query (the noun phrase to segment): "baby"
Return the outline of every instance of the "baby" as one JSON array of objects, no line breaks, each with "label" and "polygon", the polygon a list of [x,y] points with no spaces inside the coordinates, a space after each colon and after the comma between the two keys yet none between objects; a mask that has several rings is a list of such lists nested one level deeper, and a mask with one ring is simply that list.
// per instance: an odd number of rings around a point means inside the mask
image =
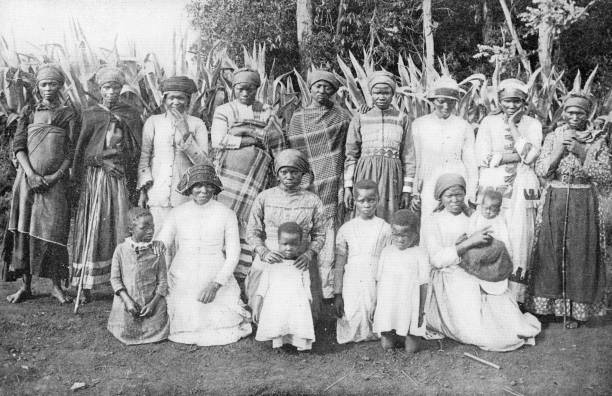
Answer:
[{"label": "baby", "polygon": [[154,246],[152,240],[154,233],[153,217],[148,210],[140,207],[129,209],[128,216],[129,229],[131,236],[117,246],[113,254],[110,281],[115,294],[107,328],[119,340],[127,345],[150,343],[167,339],[169,328],[165,297],[168,291],[166,267],[165,259],[158,246]]},{"label": "baby", "polygon": [[488,227],[488,233],[494,238],[504,243],[510,254],[509,233],[505,217],[499,215],[502,203],[502,193],[492,188],[488,188],[483,192],[482,202],[479,206],[477,211],[473,213],[469,220],[469,226],[468,235]]}]

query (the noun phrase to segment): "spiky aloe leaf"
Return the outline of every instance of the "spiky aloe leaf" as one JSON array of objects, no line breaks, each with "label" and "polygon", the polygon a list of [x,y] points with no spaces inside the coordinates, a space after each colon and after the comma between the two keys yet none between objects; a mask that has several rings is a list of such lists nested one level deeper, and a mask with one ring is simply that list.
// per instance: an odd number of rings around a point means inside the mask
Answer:
[{"label": "spiky aloe leaf", "polygon": [[300,91],[302,106],[305,107],[309,106],[312,102],[312,96],[309,89],[308,85],[296,69],[293,69],[294,74],[299,87]]},{"label": "spiky aloe leaf", "polygon": [[358,109],[366,106],[370,107],[371,103],[368,104],[363,94],[359,88],[357,82],[350,69],[338,55],[337,60],[346,80],[346,85],[352,102],[354,107]]}]

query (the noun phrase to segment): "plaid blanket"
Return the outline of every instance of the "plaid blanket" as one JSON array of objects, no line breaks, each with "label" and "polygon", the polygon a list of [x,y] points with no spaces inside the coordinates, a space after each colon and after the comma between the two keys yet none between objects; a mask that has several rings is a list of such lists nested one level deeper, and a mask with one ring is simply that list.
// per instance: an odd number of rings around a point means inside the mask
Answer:
[{"label": "plaid blanket", "polygon": [[325,218],[332,218],[337,221],[340,214],[338,210],[339,198],[343,186],[344,148],[348,127],[351,119],[349,113],[338,106],[326,107],[314,103],[309,106],[295,112],[292,118],[288,129],[287,136],[289,147],[299,150],[307,155],[314,178],[313,183],[314,192],[321,198],[324,206],[323,211]]}]

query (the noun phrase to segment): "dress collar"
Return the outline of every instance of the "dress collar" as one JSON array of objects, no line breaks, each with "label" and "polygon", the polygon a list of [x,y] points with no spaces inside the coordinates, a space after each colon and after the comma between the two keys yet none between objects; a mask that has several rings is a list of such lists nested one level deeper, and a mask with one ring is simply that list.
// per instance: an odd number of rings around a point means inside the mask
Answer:
[{"label": "dress collar", "polygon": [[126,238],[132,248],[137,253],[144,251],[152,247],[152,242],[138,242],[134,241],[131,237]]}]

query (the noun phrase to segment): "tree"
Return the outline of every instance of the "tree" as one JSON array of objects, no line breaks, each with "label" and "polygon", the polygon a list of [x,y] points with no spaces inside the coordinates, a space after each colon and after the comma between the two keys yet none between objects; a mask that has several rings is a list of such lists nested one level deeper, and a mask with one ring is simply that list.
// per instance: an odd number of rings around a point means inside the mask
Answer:
[{"label": "tree", "polygon": [[423,33],[425,40],[425,61],[427,73],[430,74],[433,69],[434,71],[434,61],[435,57],[434,52],[434,41],[432,23],[431,0],[423,0],[422,6],[423,14]]},{"label": "tree", "polygon": [[307,48],[307,40],[308,36],[312,35],[313,29],[313,8],[311,0],[297,0],[296,9],[297,40],[298,44],[300,57],[301,70],[304,75],[310,66],[311,60]]}]

